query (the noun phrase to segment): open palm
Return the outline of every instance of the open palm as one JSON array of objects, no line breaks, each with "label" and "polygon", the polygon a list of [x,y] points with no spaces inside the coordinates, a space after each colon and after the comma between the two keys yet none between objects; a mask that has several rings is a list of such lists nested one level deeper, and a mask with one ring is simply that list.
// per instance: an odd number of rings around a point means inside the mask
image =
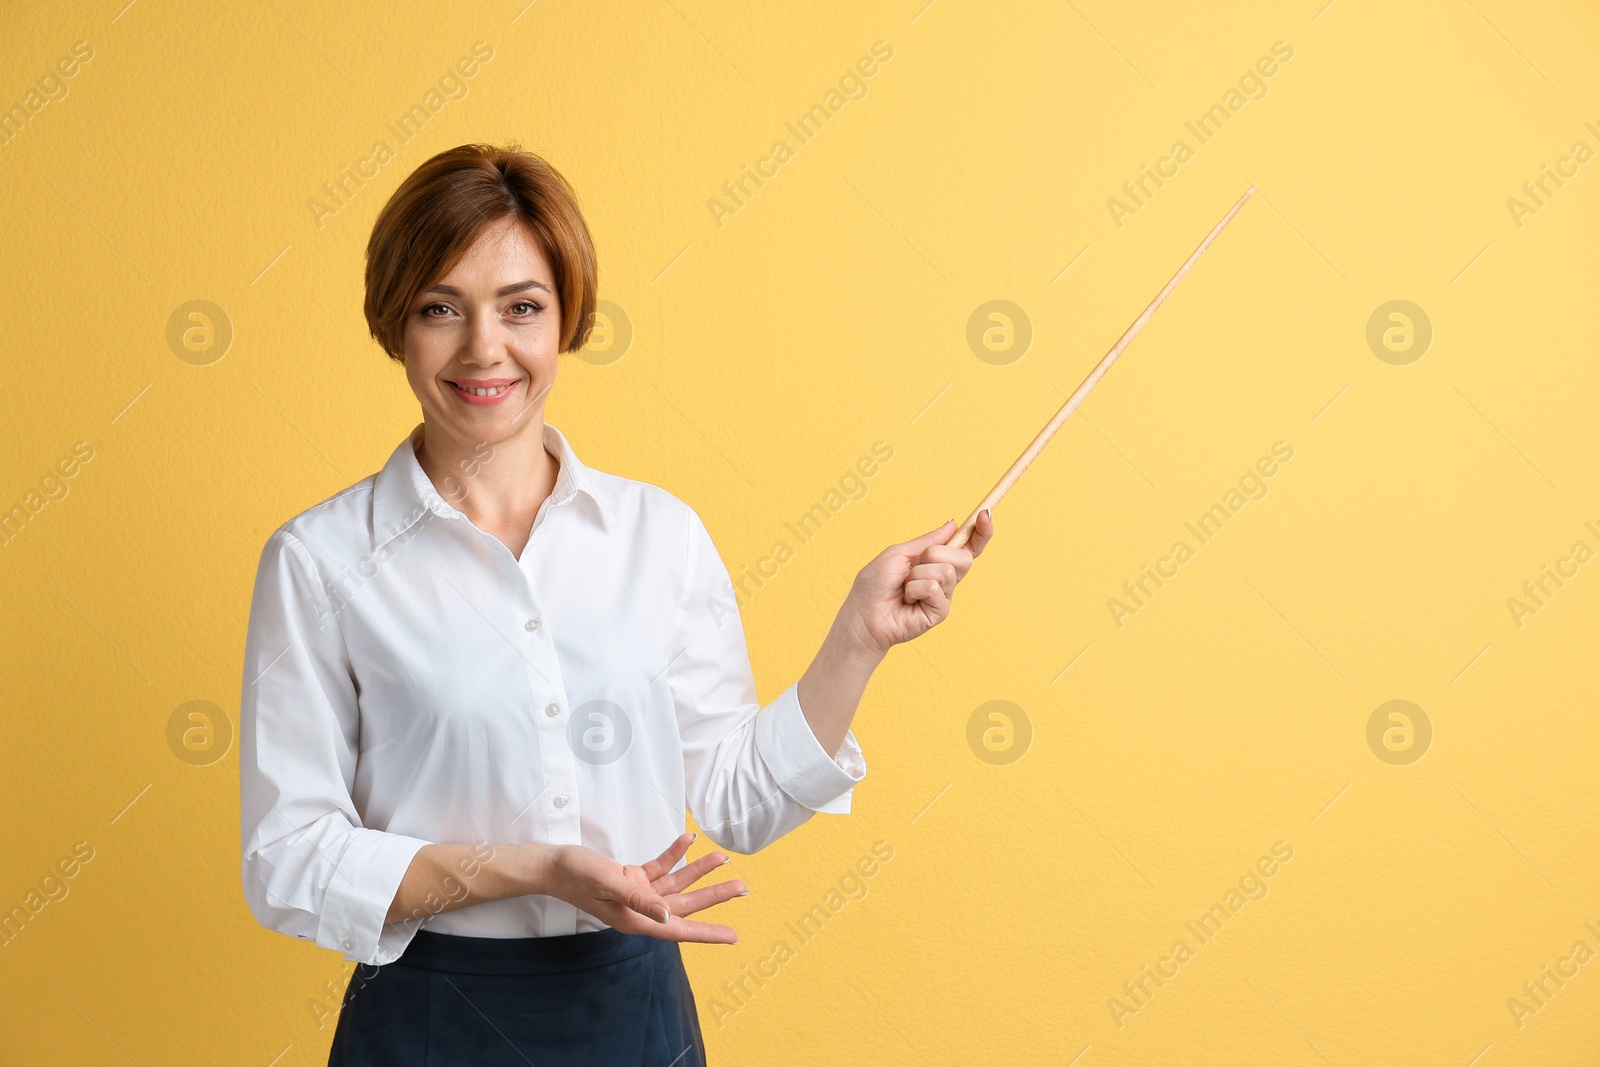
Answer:
[{"label": "open palm", "polygon": [[687,919],[683,917],[747,892],[742,880],[727,881],[686,892],[689,886],[730,859],[725,853],[712,852],[672,871],[698,834],[681,834],[660,856],[642,865],[624,865],[592,849],[575,845],[556,846],[549,855],[546,892],[576,906],[615,929],[669,940],[714,943],[737,943],[737,933],[729,926]]}]

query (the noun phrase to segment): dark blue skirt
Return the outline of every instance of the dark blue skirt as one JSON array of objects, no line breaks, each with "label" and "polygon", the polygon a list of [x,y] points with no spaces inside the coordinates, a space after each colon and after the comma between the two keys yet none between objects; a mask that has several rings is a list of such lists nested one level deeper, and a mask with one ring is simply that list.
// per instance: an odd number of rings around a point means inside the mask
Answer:
[{"label": "dark blue skirt", "polygon": [[501,1067],[587,1067],[598,1064],[634,1067],[705,1067],[705,1053],[694,1000],[677,943],[609,928],[600,931],[535,938],[482,938],[418,931],[402,956],[381,968],[358,964],[346,990],[331,1049],[329,1067]]}]

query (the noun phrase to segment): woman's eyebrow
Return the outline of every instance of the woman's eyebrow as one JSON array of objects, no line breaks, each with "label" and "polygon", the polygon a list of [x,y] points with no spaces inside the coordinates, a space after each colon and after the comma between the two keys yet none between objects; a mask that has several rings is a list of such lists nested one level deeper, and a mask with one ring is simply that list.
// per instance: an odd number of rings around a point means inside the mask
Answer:
[{"label": "woman's eyebrow", "polygon": [[[502,287],[497,291],[496,296],[502,296],[532,288],[539,289],[549,292],[549,287],[540,281],[530,279]],[[457,287],[441,284],[433,286],[426,291],[461,297],[462,293]]]}]

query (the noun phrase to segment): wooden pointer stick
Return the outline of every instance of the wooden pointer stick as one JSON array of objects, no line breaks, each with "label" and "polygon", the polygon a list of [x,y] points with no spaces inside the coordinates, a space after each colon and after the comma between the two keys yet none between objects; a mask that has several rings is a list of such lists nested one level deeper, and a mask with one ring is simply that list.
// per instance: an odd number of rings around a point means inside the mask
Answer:
[{"label": "wooden pointer stick", "polygon": [[1255,187],[1251,186],[1206,237],[1093,370],[993,488],[960,526],[947,544],[957,548],[964,546],[972,535],[979,514],[985,509],[992,509],[1019,478],[1023,472],[1070,416],[1183,277],[1255,191]]}]

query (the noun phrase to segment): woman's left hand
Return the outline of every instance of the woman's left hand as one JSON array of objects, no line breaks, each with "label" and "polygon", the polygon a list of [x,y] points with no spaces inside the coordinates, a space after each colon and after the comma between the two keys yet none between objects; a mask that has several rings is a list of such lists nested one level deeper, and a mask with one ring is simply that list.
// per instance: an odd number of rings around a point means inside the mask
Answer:
[{"label": "woman's left hand", "polygon": [[[710,852],[673,871],[674,865],[682,859],[699,834],[687,832],[679,836],[658,858],[639,866],[624,866],[623,876],[639,884],[647,884],[667,905],[672,919],[691,914],[749,892],[743,880],[726,881],[690,890],[690,886],[730,861],[732,857],[724,852]],[[730,932],[730,927],[716,927]]]},{"label": "woman's left hand", "polygon": [[956,584],[968,573],[974,559],[981,554],[994,532],[993,519],[986,508],[976,520],[972,536],[964,547],[954,549],[946,544],[958,528],[954,518],[913,540],[888,547],[858,572],[844,610],[856,615],[851,628],[871,653],[883,655],[892,645],[915,639],[948,616]]}]

